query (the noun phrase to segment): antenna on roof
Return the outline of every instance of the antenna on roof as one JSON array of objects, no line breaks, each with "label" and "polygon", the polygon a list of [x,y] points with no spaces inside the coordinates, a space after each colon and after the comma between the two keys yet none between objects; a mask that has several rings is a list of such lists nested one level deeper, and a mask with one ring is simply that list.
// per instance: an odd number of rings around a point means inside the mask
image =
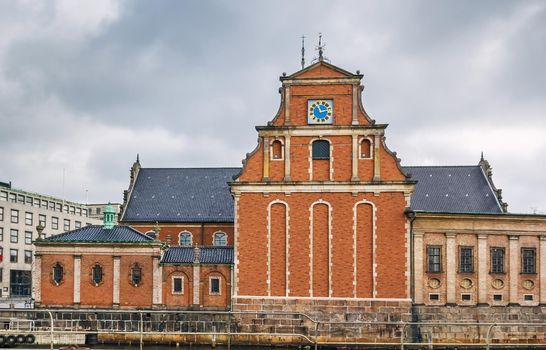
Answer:
[{"label": "antenna on roof", "polygon": [[301,56],[301,66],[303,70],[305,66],[305,54],[304,41],[305,37],[303,34],[301,37],[302,41]]},{"label": "antenna on roof", "polygon": [[483,161],[484,159],[484,155],[482,150],[481,155],[480,161]]}]

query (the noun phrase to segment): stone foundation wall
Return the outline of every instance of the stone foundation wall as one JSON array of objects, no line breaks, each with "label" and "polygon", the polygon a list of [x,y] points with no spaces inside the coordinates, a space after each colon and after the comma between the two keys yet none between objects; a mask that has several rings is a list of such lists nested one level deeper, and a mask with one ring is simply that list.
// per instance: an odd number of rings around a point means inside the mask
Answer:
[{"label": "stone foundation wall", "polygon": [[292,333],[305,335],[318,341],[339,342],[358,342],[395,343],[400,341],[403,323],[411,321],[411,303],[407,301],[351,300],[328,300],[292,299],[265,299],[235,298],[233,305],[234,311],[246,313],[235,315],[240,332],[265,333]]},{"label": "stone foundation wall", "polygon": [[[492,343],[542,343],[546,343],[546,306],[422,306],[414,306],[414,321],[422,323],[418,328],[414,328],[413,337],[414,341],[427,341],[431,335],[435,342],[451,343],[470,342],[485,342],[490,324],[494,323],[501,324],[509,323],[512,325],[502,326],[495,326],[491,329],[490,338]],[[444,323],[444,325],[425,325],[425,323]],[[445,323],[461,323],[453,325],[445,325]]]}]

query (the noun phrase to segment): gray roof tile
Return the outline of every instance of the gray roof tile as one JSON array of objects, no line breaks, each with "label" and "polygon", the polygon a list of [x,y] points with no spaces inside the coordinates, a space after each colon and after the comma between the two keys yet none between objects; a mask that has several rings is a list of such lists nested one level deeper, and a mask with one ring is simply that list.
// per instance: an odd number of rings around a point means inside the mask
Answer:
[{"label": "gray roof tile", "polygon": [[411,206],[412,210],[443,212],[476,213],[502,213],[502,210],[498,202],[495,194],[492,190],[480,166],[410,166],[408,167],[403,167],[404,171],[412,175],[411,180],[416,180],[417,184],[414,192],[411,198]]},{"label": "gray roof tile", "polygon": [[103,226],[97,225],[90,225],[78,229],[51,236],[44,239],[42,242],[78,242],[101,243],[145,243],[158,242],[153,239],[128,226],[115,226],[111,229],[104,229]]},{"label": "gray roof tile", "polygon": [[241,168],[142,168],[139,172],[122,220],[124,222],[233,222],[234,209],[233,202],[228,184]]},{"label": "gray roof tile", "polygon": [[[233,264],[233,247],[221,246],[199,246],[200,252],[200,263],[205,264]],[[195,256],[194,258],[195,247],[186,247],[174,246],[168,248],[161,260],[161,263],[168,264],[182,264],[193,263]]]}]

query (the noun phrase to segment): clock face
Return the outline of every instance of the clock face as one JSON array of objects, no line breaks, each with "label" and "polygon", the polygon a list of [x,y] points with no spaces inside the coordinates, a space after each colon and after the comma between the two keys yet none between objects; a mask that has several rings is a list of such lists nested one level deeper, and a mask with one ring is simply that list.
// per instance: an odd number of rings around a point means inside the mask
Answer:
[{"label": "clock face", "polygon": [[322,99],[320,100],[308,100],[308,124],[332,124],[334,119],[333,112],[333,100]]}]

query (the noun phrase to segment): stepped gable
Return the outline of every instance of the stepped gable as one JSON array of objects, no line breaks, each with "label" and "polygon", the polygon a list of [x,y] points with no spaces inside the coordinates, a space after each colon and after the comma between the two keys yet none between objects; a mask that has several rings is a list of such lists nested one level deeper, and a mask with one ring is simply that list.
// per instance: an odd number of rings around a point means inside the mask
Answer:
[{"label": "stepped gable", "polygon": [[[233,247],[205,246],[198,246],[199,250],[199,262],[202,264],[233,264]],[[190,264],[196,261],[196,247],[183,247],[177,246],[175,247],[171,247],[166,251],[161,260],[161,264]]]},{"label": "stepped gable", "polygon": [[126,226],[115,226],[109,230],[100,225],[91,225],[56,235],[51,236],[42,240],[39,240],[34,243],[58,243],[62,242],[71,243],[157,243],[159,242],[150,237],[145,235],[130,227]]},{"label": "stepped gable", "polygon": [[413,166],[403,167],[404,171],[412,175],[412,179],[418,181],[411,199],[411,209],[418,211],[435,212],[468,213],[503,213],[502,209],[480,166]]},{"label": "stepped gable", "polygon": [[234,209],[228,183],[235,174],[239,172],[240,168],[140,168],[122,217],[122,222],[233,222]]}]

